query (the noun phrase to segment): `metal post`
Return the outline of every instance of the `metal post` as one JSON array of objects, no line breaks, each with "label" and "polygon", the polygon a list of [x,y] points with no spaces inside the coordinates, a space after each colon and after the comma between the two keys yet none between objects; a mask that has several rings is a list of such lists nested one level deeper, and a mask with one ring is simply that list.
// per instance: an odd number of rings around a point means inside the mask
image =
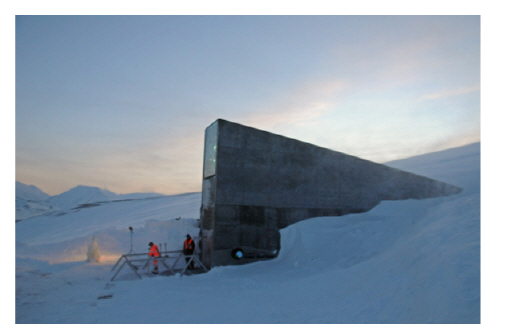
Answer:
[{"label": "metal post", "polygon": [[131,234],[131,248],[129,254],[133,254],[134,253],[133,248],[133,229],[130,225],[129,229]]},{"label": "metal post", "polygon": [[121,256],[114,266],[111,271],[113,271],[117,266],[123,258],[122,256]]}]

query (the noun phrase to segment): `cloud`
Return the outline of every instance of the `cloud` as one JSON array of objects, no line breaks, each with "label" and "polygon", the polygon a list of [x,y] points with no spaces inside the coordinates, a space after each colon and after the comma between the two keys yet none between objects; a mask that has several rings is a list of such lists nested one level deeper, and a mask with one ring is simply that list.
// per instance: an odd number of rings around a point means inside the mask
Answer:
[{"label": "cloud", "polygon": [[245,124],[265,129],[273,129],[288,125],[293,126],[307,125],[321,116],[326,114],[336,105],[337,101],[340,96],[348,86],[347,81],[335,80],[328,80],[315,83],[303,84],[296,87],[292,90],[280,94],[278,99],[248,114],[242,119]]},{"label": "cloud", "polygon": [[400,25],[387,26],[376,34],[370,36],[354,45],[344,44],[337,46],[329,63],[330,70],[333,70],[336,76],[348,78],[357,90],[376,92],[392,89],[404,88],[410,90],[421,87],[444,86],[449,85],[466,86],[479,81],[479,44],[476,39],[477,33],[470,31],[470,37],[466,36],[464,30],[469,28],[460,29],[458,20],[441,17],[437,19],[412,17]]},{"label": "cloud", "polygon": [[466,94],[480,91],[480,87],[479,84],[475,85],[453,89],[449,89],[443,90],[428,94],[422,95],[419,100],[429,100],[440,99],[448,97]]}]

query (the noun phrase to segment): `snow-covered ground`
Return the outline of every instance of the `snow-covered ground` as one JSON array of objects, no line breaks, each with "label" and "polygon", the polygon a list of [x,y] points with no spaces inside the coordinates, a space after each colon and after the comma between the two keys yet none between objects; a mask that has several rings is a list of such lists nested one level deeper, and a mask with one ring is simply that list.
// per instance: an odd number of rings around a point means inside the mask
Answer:
[{"label": "snow-covered ground", "polygon": [[[124,323],[137,324],[290,324],[327,323],[338,324],[437,323],[480,324],[480,147],[478,143],[464,147],[389,163],[388,165],[464,187],[463,192],[454,196],[423,200],[387,201],[366,213],[336,217],[314,218],[292,225],[281,231],[281,251],[277,259],[245,265],[216,267],[206,274],[187,276],[162,276],[138,278],[121,273],[121,280],[109,281],[114,274],[111,270],[118,256],[130,250],[130,226],[134,227],[133,246],[135,252],[147,252],[147,242],[167,243],[168,250],[179,249],[186,233],[196,233],[200,202],[200,193],[151,199],[113,202],[66,212],[61,215],[44,215],[16,223],[16,323],[87,324]],[[86,263],[88,243],[96,235],[102,260],[98,263]],[[125,328],[124,332],[141,333],[148,328]],[[413,328],[413,333],[424,331]]]}]

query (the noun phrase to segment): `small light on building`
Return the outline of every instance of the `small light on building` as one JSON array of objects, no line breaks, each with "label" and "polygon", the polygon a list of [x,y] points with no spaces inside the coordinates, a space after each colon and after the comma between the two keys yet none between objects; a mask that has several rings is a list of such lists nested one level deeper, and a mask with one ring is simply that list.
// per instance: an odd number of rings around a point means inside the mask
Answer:
[{"label": "small light on building", "polygon": [[234,259],[242,259],[244,255],[243,250],[239,248],[234,248],[236,249],[233,249],[231,254]]}]

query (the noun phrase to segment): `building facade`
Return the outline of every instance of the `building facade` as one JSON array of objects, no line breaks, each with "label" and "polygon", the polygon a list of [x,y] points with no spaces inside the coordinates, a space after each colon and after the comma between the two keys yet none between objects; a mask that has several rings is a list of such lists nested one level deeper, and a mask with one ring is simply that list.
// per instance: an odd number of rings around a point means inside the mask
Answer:
[{"label": "building facade", "polygon": [[264,131],[219,119],[207,128],[205,134],[204,162],[200,236],[202,248],[201,259],[206,267],[221,265],[239,264],[276,257],[281,247],[279,230],[299,221],[318,216],[337,216],[368,211],[384,200],[420,199],[451,195],[460,192],[461,188],[324,148]]}]

